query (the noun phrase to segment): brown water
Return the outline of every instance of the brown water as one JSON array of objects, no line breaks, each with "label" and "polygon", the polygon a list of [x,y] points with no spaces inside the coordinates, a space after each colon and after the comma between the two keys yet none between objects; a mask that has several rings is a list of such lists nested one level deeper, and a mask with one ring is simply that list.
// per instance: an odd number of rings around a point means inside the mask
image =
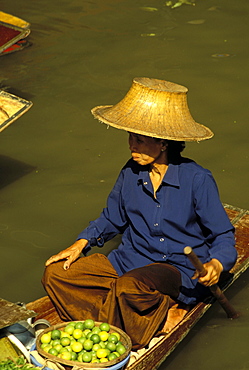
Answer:
[{"label": "brown water", "polygon": [[[164,0],[96,0],[92,1],[68,0],[21,1],[13,0],[2,4],[2,11],[18,16],[30,22],[32,31],[29,39],[34,45],[22,51],[1,57],[1,86],[8,91],[32,101],[34,105],[31,110],[1,133],[0,169],[1,173],[0,184],[1,281],[0,296],[11,301],[31,301],[44,295],[40,282],[45,260],[51,255],[71,244],[79,232],[93,219],[98,216],[121,167],[129,157],[126,133],[102,125],[91,117],[90,108],[103,104],[113,104],[120,100],[129,88],[134,77],[144,76],[164,79],[184,85],[189,88],[188,100],[191,113],[197,121],[210,127],[215,133],[214,139],[198,144],[192,143],[188,144],[185,154],[211,170],[218,184],[222,201],[243,208],[249,209],[248,190],[248,119],[246,113],[248,109],[248,60],[249,48],[248,20],[249,4],[247,0],[196,0],[196,6],[184,5],[173,10],[166,6]],[[233,303],[243,314],[239,320],[227,320],[222,310],[215,304],[160,369],[215,369],[238,370],[249,369],[248,347],[248,273],[245,273],[229,290],[227,294]],[[114,240],[101,250],[105,253],[118,243]]]}]

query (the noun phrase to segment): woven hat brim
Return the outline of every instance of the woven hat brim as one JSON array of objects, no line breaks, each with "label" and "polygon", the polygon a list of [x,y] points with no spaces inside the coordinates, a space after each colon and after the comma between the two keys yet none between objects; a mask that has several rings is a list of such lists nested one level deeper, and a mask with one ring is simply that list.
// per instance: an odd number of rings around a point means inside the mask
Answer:
[{"label": "woven hat brim", "polygon": [[184,130],[182,124],[179,125],[177,122],[167,122],[168,128],[169,126],[168,133],[164,125],[158,125],[156,130],[151,127],[145,126],[141,127],[141,121],[134,120],[134,114],[127,115],[123,115],[122,112],[115,111],[115,105],[106,105],[104,106],[97,106],[91,110],[93,116],[101,122],[111,126],[115,128],[139,134],[141,135],[164,139],[178,141],[194,141],[198,142],[212,138],[214,134],[209,128],[201,124],[194,121],[192,117],[188,117],[188,122],[186,122],[186,116],[185,121]]}]

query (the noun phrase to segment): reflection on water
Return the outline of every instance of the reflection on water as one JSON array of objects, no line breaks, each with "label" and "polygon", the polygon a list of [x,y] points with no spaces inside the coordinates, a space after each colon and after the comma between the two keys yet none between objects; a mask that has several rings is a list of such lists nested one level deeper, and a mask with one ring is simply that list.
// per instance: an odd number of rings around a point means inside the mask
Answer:
[{"label": "reflection on water", "polygon": [[[197,121],[210,127],[215,133],[214,139],[199,144],[189,143],[184,153],[212,171],[218,183],[222,201],[242,208],[249,208],[248,193],[248,127],[246,114],[248,77],[248,46],[247,17],[249,6],[247,0],[242,0],[238,3],[231,0],[196,0],[196,6],[183,5],[175,10],[165,6],[165,1],[123,0],[89,1],[45,0],[41,3],[27,0],[22,5],[16,0],[2,4],[2,11],[21,17],[31,23],[30,47],[22,51],[1,57],[1,86],[8,91],[33,102],[33,108],[1,133],[0,178],[0,191],[1,281],[0,296],[11,301],[29,301],[44,295],[40,282],[45,260],[51,255],[71,244],[82,229],[99,214],[121,167],[129,157],[126,133],[102,125],[92,118],[89,110],[96,105],[117,103],[128,90],[134,77],[144,76],[164,79],[184,85],[189,88],[188,100],[191,113]],[[236,322],[226,321],[217,306],[212,308],[206,319],[197,325],[193,335],[184,341],[177,356],[172,355],[167,362],[167,368],[189,369],[200,365],[204,369],[245,369],[246,363],[244,341],[246,337],[244,321],[248,316],[246,297],[248,274],[245,274],[245,284],[242,276],[230,291],[234,302],[246,314]],[[105,254],[118,244],[118,239],[108,243],[102,250]],[[213,343],[221,351],[213,353]],[[235,367],[230,355],[238,362]],[[157,8],[153,12],[147,8]],[[228,339],[235,338],[232,344]],[[226,345],[230,350],[225,352]]]}]

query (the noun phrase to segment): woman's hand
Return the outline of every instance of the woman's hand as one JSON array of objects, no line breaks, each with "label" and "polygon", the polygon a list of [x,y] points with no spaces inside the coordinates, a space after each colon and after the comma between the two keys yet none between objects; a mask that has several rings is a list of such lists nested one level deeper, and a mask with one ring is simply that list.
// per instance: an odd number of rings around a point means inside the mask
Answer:
[{"label": "woman's hand", "polygon": [[55,255],[52,256],[46,261],[45,266],[49,266],[50,264],[61,260],[66,259],[65,263],[64,263],[63,267],[65,270],[69,269],[70,265],[79,257],[83,249],[87,246],[88,242],[88,240],[84,239],[79,239],[73,244],[71,246]]},{"label": "woman's hand", "polygon": [[223,267],[221,263],[216,259],[212,259],[212,260],[204,264],[203,265],[207,272],[207,274],[203,277],[199,277],[197,270],[192,278],[193,279],[198,278],[199,283],[200,283],[206,286],[210,286],[218,283],[220,276],[221,272],[223,271]]}]

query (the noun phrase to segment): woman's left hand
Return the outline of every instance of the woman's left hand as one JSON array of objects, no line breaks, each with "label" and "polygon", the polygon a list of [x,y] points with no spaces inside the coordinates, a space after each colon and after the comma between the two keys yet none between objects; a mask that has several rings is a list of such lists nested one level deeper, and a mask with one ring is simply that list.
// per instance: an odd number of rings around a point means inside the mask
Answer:
[{"label": "woman's left hand", "polygon": [[199,283],[200,283],[206,286],[210,286],[218,283],[220,276],[221,272],[223,271],[223,267],[221,263],[216,259],[213,259],[208,262],[204,264],[203,265],[207,272],[207,274],[203,277],[199,277],[198,274],[197,270],[192,278],[193,279],[198,278]]}]

